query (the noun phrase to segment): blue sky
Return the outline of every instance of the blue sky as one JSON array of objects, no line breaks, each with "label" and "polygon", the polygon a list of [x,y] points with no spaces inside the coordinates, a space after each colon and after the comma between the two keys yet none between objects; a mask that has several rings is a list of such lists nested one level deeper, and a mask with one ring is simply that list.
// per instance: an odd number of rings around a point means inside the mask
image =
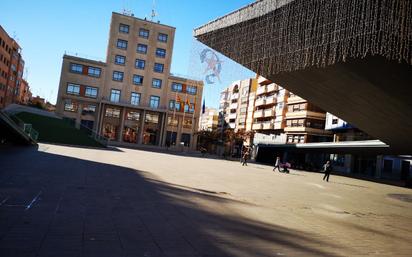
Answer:
[{"label": "blue sky", "polygon": [[[139,18],[149,17],[152,9],[152,0],[57,0],[15,0],[2,2],[2,13],[0,17],[0,23],[11,36],[15,36],[23,49],[23,55],[28,69],[27,78],[32,89],[33,95],[40,95],[55,104],[60,75],[62,58],[65,51],[84,54],[92,58],[105,59],[108,37],[111,11],[121,12],[124,7],[132,11]],[[157,19],[162,23],[176,27],[176,33],[172,65],[172,72],[180,74],[188,75],[190,58],[198,52],[193,51],[193,38],[192,34],[193,29],[211,20],[255,1],[251,0],[207,0],[156,0],[156,9],[159,15]],[[217,106],[219,91],[230,82],[232,76],[226,76],[226,80],[218,84],[206,86],[205,93],[207,105],[212,106]],[[228,65],[232,66],[229,70],[240,69],[243,68],[233,68],[233,63],[225,59],[222,65],[222,74]],[[234,72],[238,74],[253,74],[242,70],[242,72]]]}]

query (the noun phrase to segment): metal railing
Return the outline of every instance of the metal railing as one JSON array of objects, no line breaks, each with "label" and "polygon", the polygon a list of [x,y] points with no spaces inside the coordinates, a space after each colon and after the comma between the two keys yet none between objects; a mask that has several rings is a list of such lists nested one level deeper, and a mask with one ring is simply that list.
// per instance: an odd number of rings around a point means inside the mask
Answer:
[{"label": "metal railing", "polygon": [[110,139],[104,136],[97,133],[96,131],[89,128],[88,127],[81,124],[80,125],[80,130],[82,130],[86,132],[92,138],[105,146],[107,146]]},{"label": "metal railing", "polygon": [[[94,130],[80,123],[79,122],[79,130],[86,132],[89,136],[100,143],[105,146],[107,146],[110,139],[104,136],[97,133],[98,132]],[[76,122],[73,119],[63,115],[62,117],[66,122],[71,123],[71,124],[74,128],[78,129],[76,126]]]},{"label": "metal railing", "polygon": [[32,140],[37,142],[39,134],[34,128],[33,130],[32,124],[30,124],[26,123],[17,117],[17,116],[14,115],[10,117],[15,123],[18,127],[22,129]]}]

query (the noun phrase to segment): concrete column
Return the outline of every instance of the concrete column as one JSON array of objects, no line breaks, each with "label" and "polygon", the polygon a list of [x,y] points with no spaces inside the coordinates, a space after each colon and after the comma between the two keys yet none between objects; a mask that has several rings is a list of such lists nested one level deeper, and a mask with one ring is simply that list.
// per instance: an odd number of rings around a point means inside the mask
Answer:
[{"label": "concrete column", "polygon": [[76,116],[75,127],[78,129],[80,129],[81,119],[82,108],[82,104],[80,102],[78,105],[77,115]]},{"label": "concrete column", "polygon": [[176,131],[176,146],[180,145],[181,134],[183,130],[183,117],[179,117],[179,116],[177,117],[179,122],[178,123],[178,127]]},{"label": "concrete column", "polygon": [[165,118],[165,114],[159,113],[160,117],[160,123],[159,136],[157,144],[158,146],[162,146],[163,137],[164,123]]},{"label": "concrete column", "polygon": [[117,141],[122,142],[123,140],[123,131],[125,116],[125,107],[124,107],[121,109],[120,122],[119,132],[117,136]]},{"label": "concrete column", "polygon": [[164,113],[163,116],[162,123],[161,136],[160,143],[161,141],[160,146],[165,146],[165,143],[167,135],[167,113]]},{"label": "concrete column", "polygon": [[99,103],[96,110],[95,117],[95,121],[93,126],[93,130],[97,133],[95,134],[99,134],[99,127],[100,121],[101,109],[102,105],[103,104]]},{"label": "concrete column", "polygon": [[375,178],[381,178],[382,174],[383,164],[383,155],[378,155],[376,158],[376,165]]},{"label": "concrete column", "polygon": [[101,106],[99,110],[99,119],[98,130],[97,130],[99,135],[103,135],[103,122],[105,113],[104,106],[105,108],[105,104],[101,104]]},{"label": "concrete column", "polygon": [[141,111],[140,122],[140,129],[138,139],[138,143],[141,144],[143,143],[143,137],[144,125],[144,121],[146,112],[144,109],[142,113]]}]

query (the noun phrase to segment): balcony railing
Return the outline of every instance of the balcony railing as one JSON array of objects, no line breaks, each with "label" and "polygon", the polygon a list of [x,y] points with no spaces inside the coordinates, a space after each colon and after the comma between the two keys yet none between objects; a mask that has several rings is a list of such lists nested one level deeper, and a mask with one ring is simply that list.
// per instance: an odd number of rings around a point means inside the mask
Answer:
[{"label": "balcony railing", "polygon": [[274,104],[278,101],[277,100],[275,96],[269,96],[271,97],[267,97],[266,100],[265,104]]},{"label": "balcony railing", "polygon": [[268,93],[271,92],[278,90],[278,86],[276,84],[272,83],[272,84],[267,85],[267,91]]},{"label": "balcony railing", "polygon": [[259,95],[263,94],[267,92],[266,86],[261,86],[257,88],[256,93],[258,95]]},{"label": "balcony railing", "polygon": [[237,113],[230,113],[229,115],[229,119],[235,119],[237,117]]},{"label": "balcony railing", "polygon": [[263,129],[263,124],[259,123],[256,123],[252,125],[252,129],[255,130],[259,130]]},{"label": "balcony railing", "polygon": [[233,94],[232,94],[230,98],[232,100],[240,98],[239,97],[239,93],[235,93]]},{"label": "balcony railing", "polygon": [[264,112],[264,117],[269,117],[274,116],[275,113],[273,109],[271,108],[269,109],[265,109]]},{"label": "balcony railing", "polygon": [[230,105],[230,109],[237,109],[238,105],[237,103],[231,103]]},{"label": "balcony railing", "polygon": [[262,98],[260,98],[255,101],[255,106],[261,106],[266,104],[266,99]]},{"label": "balcony railing", "polygon": [[254,117],[257,118],[263,117],[264,113],[263,114],[263,110],[256,110],[254,113]]},{"label": "balcony railing", "polygon": [[264,122],[263,125],[263,129],[273,129],[274,128],[274,124],[271,122]]}]

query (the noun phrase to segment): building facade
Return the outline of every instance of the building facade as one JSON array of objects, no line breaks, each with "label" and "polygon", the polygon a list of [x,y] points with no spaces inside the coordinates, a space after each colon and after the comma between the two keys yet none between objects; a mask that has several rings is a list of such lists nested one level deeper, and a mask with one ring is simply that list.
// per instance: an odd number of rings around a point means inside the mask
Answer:
[{"label": "building facade", "polygon": [[198,125],[203,86],[203,82],[175,76],[170,74],[175,28],[165,25],[114,12],[112,16],[106,62],[101,62],[73,56],[64,55],[56,111],[60,115],[73,119],[78,126],[86,127],[110,139],[113,144],[139,144],[161,146],[183,145],[189,147],[194,147],[196,139],[193,135]]},{"label": "building facade", "polygon": [[[392,180],[402,180],[406,181],[412,176],[412,156],[380,155],[364,153],[362,154],[331,154],[331,159],[333,160],[334,170],[346,173],[351,173],[371,177],[382,178]],[[333,134],[333,142],[356,141],[372,140],[376,139],[334,115],[330,113],[327,113],[326,118],[326,124],[325,129],[331,131]]]},{"label": "building facade", "polygon": [[0,108],[3,108],[8,105],[12,103],[21,103],[21,90],[24,94],[24,89],[22,84],[26,82],[23,81],[23,73],[25,64],[21,54],[21,48],[17,42],[13,38],[9,36],[7,32],[0,25]]},{"label": "building facade", "polygon": [[221,115],[221,120],[218,125],[225,123],[228,127],[234,129],[235,131],[240,130],[247,130],[249,124],[250,128],[251,115],[250,117],[250,108],[254,105],[250,98],[250,94],[256,90],[256,85],[257,83],[256,79],[246,79],[244,80],[239,80],[234,82],[228,87],[221,92],[220,97],[220,102],[219,111]]},{"label": "building facade", "polygon": [[217,109],[213,108],[205,108],[205,112],[200,115],[199,126],[199,131],[211,131],[217,128],[218,126],[218,120],[219,114]]},{"label": "building facade", "polygon": [[274,143],[302,143],[332,141],[332,133],[324,129],[326,116],[326,112],[309,103],[305,100],[282,87],[270,81],[263,77],[259,76],[255,79],[251,79],[240,81],[236,81],[226,88],[221,92],[220,111],[223,115],[224,121],[228,123],[230,128],[234,128],[236,130],[243,129],[256,132],[255,136],[264,142],[268,143],[272,138]]}]

